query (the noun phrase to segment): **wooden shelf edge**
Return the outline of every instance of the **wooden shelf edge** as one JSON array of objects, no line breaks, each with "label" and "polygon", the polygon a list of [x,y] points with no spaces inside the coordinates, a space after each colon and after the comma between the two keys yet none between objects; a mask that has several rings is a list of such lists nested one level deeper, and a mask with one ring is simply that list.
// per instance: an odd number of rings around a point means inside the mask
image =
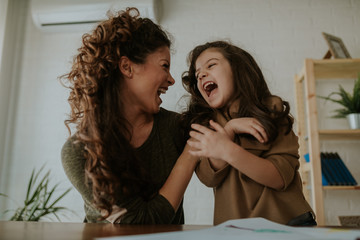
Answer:
[{"label": "wooden shelf edge", "polygon": [[301,83],[304,79],[305,75],[305,68],[304,66],[301,70],[301,72],[299,74],[295,75],[296,82],[297,82]]},{"label": "wooden shelf edge", "polygon": [[360,129],[337,129],[331,130],[333,129],[329,129],[325,130],[319,130],[319,134],[324,134],[322,135],[331,134],[348,134],[355,135],[359,134],[360,136]]},{"label": "wooden shelf edge", "polygon": [[311,60],[316,64],[322,65],[323,63],[324,65],[331,64],[336,64],[347,63],[349,64],[360,63],[360,59],[359,58],[355,58],[337,59],[311,59],[310,57],[310,61]]},{"label": "wooden shelf edge", "polygon": [[311,170],[311,166],[309,162],[302,162],[301,165],[301,171],[304,172],[310,172]]},{"label": "wooden shelf edge", "polygon": [[323,189],[326,190],[360,190],[360,185],[356,186],[323,186]]},{"label": "wooden shelf edge", "polygon": [[320,130],[318,131],[319,135],[320,138],[324,140],[328,139],[329,140],[333,139],[334,140],[340,139],[343,140],[359,139],[360,141],[360,129],[345,129],[343,130]]}]

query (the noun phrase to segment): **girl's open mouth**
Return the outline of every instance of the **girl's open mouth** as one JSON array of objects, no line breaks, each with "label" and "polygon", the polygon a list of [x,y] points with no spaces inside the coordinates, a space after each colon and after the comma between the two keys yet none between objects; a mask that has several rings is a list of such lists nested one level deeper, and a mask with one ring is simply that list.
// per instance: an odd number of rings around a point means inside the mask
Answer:
[{"label": "girl's open mouth", "polygon": [[212,82],[206,82],[203,86],[203,88],[205,91],[208,97],[209,97],[212,91],[218,87],[218,85],[216,83]]}]

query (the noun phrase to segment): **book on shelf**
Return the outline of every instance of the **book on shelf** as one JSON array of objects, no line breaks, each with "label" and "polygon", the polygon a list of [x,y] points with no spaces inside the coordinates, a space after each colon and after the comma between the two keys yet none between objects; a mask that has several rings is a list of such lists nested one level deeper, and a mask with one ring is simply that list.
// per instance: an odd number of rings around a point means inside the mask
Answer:
[{"label": "book on shelf", "polygon": [[[353,186],[357,185],[357,182],[337,152],[321,152],[320,155],[321,164],[322,180],[322,186]],[[310,162],[309,154],[305,154],[304,158],[306,162]]]}]

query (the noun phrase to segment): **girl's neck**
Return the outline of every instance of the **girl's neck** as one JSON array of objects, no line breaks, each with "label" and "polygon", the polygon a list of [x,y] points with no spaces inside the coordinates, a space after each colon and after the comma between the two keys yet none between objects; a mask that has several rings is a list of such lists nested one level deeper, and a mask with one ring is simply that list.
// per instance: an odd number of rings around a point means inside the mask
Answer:
[{"label": "girl's neck", "polygon": [[239,100],[236,100],[234,101],[230,104],[231,105],[225,108],[221,111],[224,118],[228,120],[228,121],[233,118],[236,117],[238,112],[239,108],[240,105]]}]

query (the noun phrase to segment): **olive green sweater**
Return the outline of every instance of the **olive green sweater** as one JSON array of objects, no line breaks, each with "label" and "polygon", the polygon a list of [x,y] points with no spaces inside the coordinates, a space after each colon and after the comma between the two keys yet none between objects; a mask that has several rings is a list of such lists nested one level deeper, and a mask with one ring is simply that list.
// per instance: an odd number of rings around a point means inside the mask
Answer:
[{"label": "olive green sweater", "polygon": [[[176,161],[182,152],[185,145],[185,140],[182,133],[181,133],[178,114],[161,108],[160,112],[155,115],[153,128],[149,137],[142,146],[135,150],[143,160],[145,165],[145,169],[148,169],[150,175],[153,181],[160,183],[159,188],[164,184],[172,169]],[[121,218],[121,223],[134,224],[184,224],[183,208],[181,204],[177,212],[175,212],[168,200],[157,193],[151,200],[145,200],[140,196],[129,198],[124,197],[118,205],[127,210],[126,214]],[[75,137],[71,137],[64,145],[62,149],[62,163],[66,174],[71,182],[81,195],[84,201],[84,206],[87,222],[99,222],[100,212],[92,205],[93,200],[91,188],[85,182],[85,172],[84,168],[86,160],[84,157],[84,148],[79,144],[74,144]]]}]

